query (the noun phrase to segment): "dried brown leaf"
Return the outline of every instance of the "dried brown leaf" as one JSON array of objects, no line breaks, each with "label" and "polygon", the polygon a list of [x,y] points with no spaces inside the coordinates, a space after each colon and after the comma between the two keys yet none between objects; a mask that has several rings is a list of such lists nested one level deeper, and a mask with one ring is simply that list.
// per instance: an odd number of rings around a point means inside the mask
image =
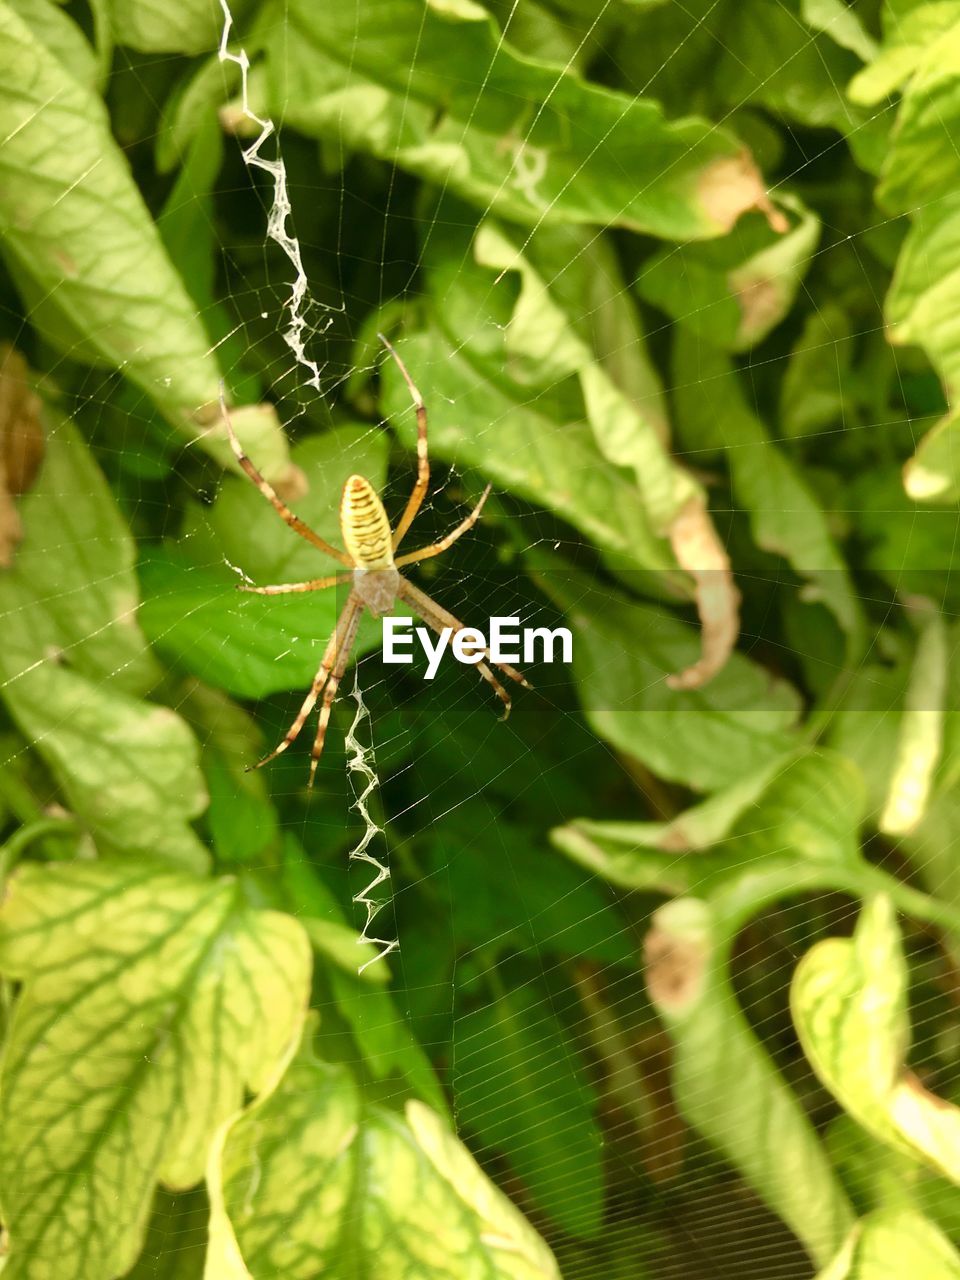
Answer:
[{"label": "dried brown leaf", "polygon": [[740,593],[734,585],[730,561],[702,500],[696,496],[682,508],[669,529],[670,541],[679,564],[691,574],[695,582],[697,608],[701,623],[701,657],[687,669],[668,677],[668,684],[673,689],[684,690],[702,687],[722,669],[734,648],[739,632]]},{"label": "dried brown leaf", "polygon": [[43,456],[43,433],[40,415],[41,401],[32,389],[27,362],[10,344],[0,344],[0,567],[9,567],[23,532],[15,498],[29,490],[37,475]]},{"label": "dried brown leaf", "polygon": [[699,996],[707,958],[705,947],[702,941],[669,933],[655,926],[647,933],[644,943],[645,980],[650,997],[657,1006],[665,1009],[680,1010]]},{"label": "dried brown leaf", "polygon": [[763,213],[772,229],[782,233],[788,231],[789,223],[784,214],[771,203],[761,175],[754,163],[749,151],[743,150],[737,155],[718,158],[704,169],[698,181],[698,192],[705,211],[723,232],[729,231],[743,213],[755,209]]}]

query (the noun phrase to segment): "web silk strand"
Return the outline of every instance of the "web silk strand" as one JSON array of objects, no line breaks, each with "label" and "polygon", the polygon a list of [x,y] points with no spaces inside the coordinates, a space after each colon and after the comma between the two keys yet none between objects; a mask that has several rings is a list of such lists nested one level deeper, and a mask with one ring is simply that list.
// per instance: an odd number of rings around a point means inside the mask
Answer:
[{"label": "web silk strand", "polygon": [[259,169],[269,175],[273,183],[273,202],[268,215],[267,236],[280,246],[296,271],[286,306],[290,323],[281,335],[298,363],[309,372],[308,384],[320,391],[320,368],[305,352],[305,336],[308,327],[302,308],[308,296],[308,284],[298,239],[288,227],[291,211],[285,165],[278,148],[276,159],[271,160],[261,155],[261,149],[275,131],[274,122],[268,118],[262,118],[250,108],[248,93],[249,58],[243,46],[236,55],[227,48],[234,18],[227,0],[220,0],[224,22],[218,54],[220,62],[239,66],[242,79],[242,114],[261,129],[259,136],[241,152],[247,167]]},{"label": "web silk strand", "polygon": [[358,706],[345,740],[346,750],[352,753],[346,764],[351,775],[358,775],[359,785],[355,784],[356,801],[352,807],[360,816],[364,824],[364,833],[349,855],[350,862],[366,863],[375,874],[366,887],[354,896],[353,901],[363,906],[367,915],[357,943],[378,947],[378,953],[357,968],[360,975],[370,965],[399,949],[398,939],[388,940],[371,936],[369,930],[374,920],[385,904],[374,896],[379,886],[390,878],[390,870],[386,863],[368,852],[368,847],[377,836],[386,834],[369,813],[368,800],[379,785],[372,748],[364,745],[356,735],[361,724],[370,725],[370,714],[363,700],[359,679],[359,668],[354,666],[354,686],[350,694]]},{"label": "web silk strand", "polygon": [[[308,283],[298,239],[288,226],[291,214],[285,164],[278,150],[274,160],[261,156],[262,147],[276,131],[274,122],[257,114],[250,106],[248,90],[249,58],[244,46],[235,54],[227,48],[234,19],[227,0],[219,0],[224,20],[218,55],[221,64],[233,64],[240,68],[242,83],[242,114],[260,129],[259,136],[241,151],[245,165],[267,173],[273,182],[273,202],[268,215],[267,236],[279,245],[292,265],[295,273],[286,307],[290,323],[282,336],[299,364],[308,371],[308,384],[320,391],[320,368],[305,352],[305,335],[308,328],[302,305],[308,300]],[[384,904],[373,896],[377,888],[391,877],[388,865],[368,852],[368,845],[384,831],[369,815],[368,800],[380,784],[373,766],[373,749],[365,747],[356,736],[359,725],[370,722],[369,713],[363,701],[357,673],[352,694],[358,709],[344,745],[352,755],[348,762],[348,770],[362,779],[353,808],[364,822],[364,834],[349,856],[350,860],[368,864],[375,874],[368,885],[353,900],[364,907],[367,916],[357,943],[375,946],[378,953],[358,967],[359,973],[399,948],[399,941],[374,938],[368,931]]]}]

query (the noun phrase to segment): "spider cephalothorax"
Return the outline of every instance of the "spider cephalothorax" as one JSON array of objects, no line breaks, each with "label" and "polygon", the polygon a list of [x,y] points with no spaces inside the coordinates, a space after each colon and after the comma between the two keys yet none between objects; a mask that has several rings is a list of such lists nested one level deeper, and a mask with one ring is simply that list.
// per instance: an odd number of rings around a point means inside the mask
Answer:
[{"label": "spider cephalothorax", "polygon": [[[281,744],[251,768],[259,768],[280,754],[296,739],[317,701],[323,698],[312,751],[309,784],[313,783],[331,711],[356,635],[364,608],[377,617],[390,613],[397,598],[403,600],[438,634],[449,628],[454,636],[465,626],[402,575],[399,568],[442,553],[477,521],[490,490],[488,485],[470,514],[440,541],[398,558],[395,553],[419,510],[429,486],[426,409],[423,400],[399,356],[383,335],[378,335],[407,383],[416,409],[418,473],[416,481],[398,525],[392,529],[379,495],[365,477],[353,474],[344,484],[339,515],[345,551],[339,550],[321,538],[286,506],[243,451],[224,407],[224,417],[232,449],[245,472],[289,526],[318,549],[346,566],[349,571],[308,581],[258,587],[241,583],[240,590],[269,595],[319,590],[350,581],[352,587],[305,700]],[[490,662],[510,678],[529,688],[526,680],[514,667],[493,660],[485,649],[485,659],[476,664],[480,675],[491,684],[509,714],[511,699],[491,670]]]}]

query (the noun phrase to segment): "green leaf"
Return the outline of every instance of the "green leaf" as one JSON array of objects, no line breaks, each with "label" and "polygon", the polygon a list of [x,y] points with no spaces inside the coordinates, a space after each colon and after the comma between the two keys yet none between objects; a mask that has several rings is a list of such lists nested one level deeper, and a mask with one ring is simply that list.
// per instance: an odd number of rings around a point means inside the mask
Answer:
[{"label": "green leaf", "polygon": [[[898,260],[885,307],[889,340],[897,344],[916,344],[923,347],[943,379],[948,401],[953,406],[960,388],[960,329],[943,319],[953,315],[960,298],[960,196],[954,195],[918,207]],[[949,500],[957,475],[956,463],[948,451],[953,437],[950,417],[938,426],[930,446],[922,442],[915,462],[908,465],[906,473],[911,497]]]},{"label": "green leaf", "polygon": [[[611,916],[612,904],[606,891],[593,879],[564,862],[551,864],[549,876],[544,875],[545,853],[540,826],[507,819],[495,804],[478,797],[458,804],[442,826],[430,832],[423,841],[438,893],[444,897],[458,944],[466,950],[483,947],[485,955],[534,950],[605,965],[618,964],[633,969],[635,947],[626,928],[616,928]],[[485,834],[509,860],[506,868],[499,856],[480,860],[459,855]],[[468,911],[458,912],[457,904],[468,904]],[[444,744],[444,754],[449,760],[449,748]]]},{"label": "green leaf", "polygon": [[226,1132],[220,1159],[210,1166],[212,1216],[206,1280],[242,1280],[280,1274],[291,1280],[350,1280],[361,1274],[428,1276],[433,1280],[475,1280],[494,1276],[508,1280],[559,1280],[559,1273],[548,1249],[499,1190],[490,1184],[467,1152],[433,1112],[413,1101],[407,1104],[406,1117],[365,1101],[346,1067],[324,1063],[302,1051],[274,1093],[239,1116]]},{"label": "green leaf", "polygon": [[[688,448],[724,448],[735,498],[749,513],[754,540],[763,550],[783,556],[797,573],[810,581],[802,596],[805,601],[823,601],[847,634],[852,652],[858,648],[864,620],[846,564],[835,544],[824,513],[800,471],[770,439],[765,426],[748,405],[741,383],[727,356],[692,338],[677,337],[674,353],[676,384],[674,402],[679,432]],[[703,396],[703,381],[710,387],[709,397]]]},{"label": "green leaf", "polygon": [[374,153],[451,189],[480,207],[529,224],[546,220],[619,225],[675,239],[705,238],[726,231],[747,208],[770,209],[760,177],[738,141],[725,130],[693,116],[669,123],[656,102],[586,82],[566,66],[525,56],[514,49],[485,8],[469,0],[423,5],[417,0],[354,0],[320,16],[308,0],[296,0],[286,11],[289,22],[270,48],[273,109],[296,127]]},{"label": "green leaf", "polygon": [[529,989],[520,989],[458,1019],[456,1026],[456,1052],[453,1085],[458,1120],[486,1147],[502,1152],[540,1207],[568,1232],[575,1235],[595,1235],[601,1224],[603,1208],[602,1139],[594,1114],[594,1099],[568,1034],[548,1005]]},{"label": "green leaf", "polygon": [[749,512],[754,539],[763,550],[782,556],[809,585],[802,589],[800,598],[806,603],[822,602],[833,614],[849,638],[849,649],[855,653],[860,647],[863,628],[863,615],[846,563],[835,543],[824,513],[801,471],[795,467],[787,455],[766,439],[759,439],[754,444],[732,449],[729,455],[735,497]]},{"label": "green leaf", "polygon": [[960,595],[955,589],[953,568],[956,536],[956,510],[948,506],[922,505],[907,493],[896,470],[879,467],[861,475],[840,493],[844,505],[853,515],[864,568],[878,575],[887,586],[902,596],[942,599],[951,611],[956,610]]},{"label": "green leaf", "polygon": [[592,585],[588,579],[532,554],[527,557],[540,586],[566,613],[573,632],[574,674],[588,722],[601,737],[644,763],[656,773],[701,791],[719,791],[788,752],[799,707],[795,691],[737,653],[711,682],[700,689],[674,690],[667,686],[667,677],[695,660],[698,643],[697,630],[669,614]]},{"label": "green leaf", "polygon": [[196,734],[201,745],[201,762],[210,798],[206,814],[206,820],[220,867],[251,866],[276,868],[280,856],[280,837],[278,817],[269,797],[267,783],[262,771],[250,770],[248,766],[265,754],[264,740],[252,718],[219,691],[193,682],[178,701],[178,708]]},{"label": "green leaf", "polygon": [[241,69],[234,62],[221,63],[218,56],[213,55],[193,69],[169,95],[163,105],[156,142],[156,165],[161,174],[169,172],[189,154],[191,145],[198,132],[211,120],[217,120],[217,111],[227,94],[235,91],[241,83]]},{"label": "green leaf", "polygon": [[926,1280],[956,1280],[960,1275],[960,1257],[947,1237],[921,1213],[910,1209],[890,1208],[871,1213],[857,1223],[835,1260],[818,1274],[816,1280],[884,1280],[891,1275],[922,1277]]},{"label": "green leaf", "polygon": [[868,817],[875,825],[886,801],[896,758],[897,738],[908,676],[906,665],[900,662],[894,667],[874,663],[864,665],[852,675],[845,689],[845,697],[829,727],[829,744],[858,765],[869,789]]},{"label": "green leaf", "polygon": [[73,331],[88,338],[107,361],[144,389],[178,427],[195,436],[195,414],[218,397],[218,371],[208,341],[188,296],[164,252],[155,227],[112,134],[102,101],[75,79],[5,3],[0,3],[0,135],[5,138],[3,157],[4,182],[0,183],[0,234],[6,251],[43,294],[55,295],[55,305]]},{"label": "green leaf", "polygon": [[89,89],[100,88],[101,71],[96,54],[75,21],[51,0],[5,0],[8,7],[29,27],[33,34],[75,78],[80,84]]},{"label": "green leaf", "polygon": [[343,910],[297,842],[289,833],[285,838],[279,876],[273,868],[262,875],[246,872],[247,883],[256,882],[258,892],[273,892],[279,902],[299,919],[320,961],[317,975],[331,995],[323,998],[348,1026],[353,1041],[347,1051],[352,1060],[361,1060],[373,1081],[400,1076],[421,1099],[444,1114],[448,1107],[428,1057],[410,1029],[409,1020],[400,1014],[393,996],[382,987],[391,979],[386,960],[373,963],[381,948],[362,940],[356,929],[347,924]]},{"label": "green leaf", "polygon": [[[143,560],[140,569],[144,598],[140,613],[141,624],[156,646],[182,668],[238,696],[257,697],[276,691],[309,686],[350,588],[349,584],[311,593],[269,596],[237,592],[238,575],[259,585],[308,580],[343,569],[292,531],[246,477],[226,477],[212,507],[191,506],[180,542]],[[338,546],[341,542],[338,514],[341,490],[348,475],[360,471],[381,491],[386,476],[387,436],[352,427],[343,427],[304,442],[292,451],[293,464],[309,479],[309,491],[293,503],[297,512],[322,537]],[[380,623],[365,616],[354,651],[357,656],[380,644]]]},{"label": "green leaf", "polygon": [[93,680],[108,680],[113,688],[139,694],[157,681],[159,672],[137,623],[138,588],[134,569],[136,547],[103,476],[82,439],[70,423],[50,409],[43,410],[48,430],[41,472],[33,488],[19,502],[24,534],[11,569],[0,572],[0,672],[6,687],[41,660],[57,653]]},{"label": "green leaf", "polygon": [[724,102],[741,107],[746,104],[760,106],[782,118],[816,128],[830,127],[846,135],[855,135],[869,117],[847,100],[842,88],[858,69],[861,61],[838,42],[819,33],[823,24],[814,7],[810,30],[801,16],[801,5],[770,0],[758,0],[748,8],[735,2],[714,15],[713,30],[722,37],[707,70]]},{"label": "green leaf", "polygon": [[957,21],[957,9],[954,0],[886,0],[882,7],[883,43],[876,58],[855,76],[847,88],[852,101],[871,105],[891,96],[907,82],[924,62],[929,50],[942,35],[949,32]]},{"label": "green leaf", "polygon": [[904,1065],[909,1039],[909,1024],[906,1003],[907,972],[892,903],[879,894],[863,906],[853,938],[832,938],[817,943],[799,962],[791,986],[791,1006],[795,1026],[808,1059],[823,1083],[855,1119],[877,1138],[926,1161],[947,1177],[960,1184],[960,1109],[929,1093]]},{"label": "green leaf", "polygon": [[[632,479],[603,457],[589,425],[560,415],[552,404],[496,380],[492,361],[478,365],[435,329],[405,336],[400,348],[402,357],[425,397],[430,411],[430,456],[477,468],[498,484],[569,521],[626,568],[671,569],[675,563],[666,542],[654,535]],[[416,439],[409,395],[398,373],[383,366],[383,406],[401,439],[410,447]]]},{"label": "green leaf", "polygon": [[[343,566],[330,560],[290,528],[246,476],[225,476],[212,506],[190,505],[181,538],[199,564],[225,563],[236,567],[259,585],[310,579],[340,570]],[[385,487],[390,436],[384,431],[372,431],[368,425],[351,424],[308,438],[291,450],[291,460],[301,473],[299,494],[290,500],[297,513],[326,541],[342,546],[339,514],[341,493],[348,476],[355,472],[364,475],[381,494]],[[253,461],[263,470],[263,458],[252,452]],[[311,596],[316,605],[320,595]]]},{"label": "green leaf", "polygon": [[3,618],[3,640],[0,646],[0,695],[26,736],[48,762],[75,811],[106,850],[170,857],[199,870],[208,857],[187,823],[205,807],[206,794],[196,760],[196,744],[183,722],[170,710],[132,698],[157,680],[157,670],[136,621],[137,598],[133,541],[102,476],[74,428],[48,410],[47,419],[53,423],[39,480],[22,502],[24,537],[12,569],[0,573],[0,614]]},{"label": "green leaf", "polygon": [[184,722],[169,708],[142,702],[48,661],[40,663],[6,686],[2,694],[16,723],[52,769],[72,809],[93,834],[104,852],[167,858],[199,871],[206,867],[208,855],[188,823],[205,809],[208,798],[199,767],[197,743]]},{"label": "green leaf", "polygon": [[811,436],[844,422],[848,391],[846,386],[852,360],[853,346],[850,321],[843,310],[829,302],[821,305],[807,318],[800,337],[793,347],[782,382],[778,426],[780,435],[790,438]]},{"label": "green leaf", "polygon": [[179,53],[191,55],[207,53],[219,44],[224,18],[219,0],[179,0],[172,5],[159,0],[108,0],[114,36],[117,44],[149,53]]},{"label": "green leaf", "polygon": [[665,822],[576,821],[551,832],[552,841],[567,854],[621,888],[654,888],[665,892],[709,894],[728,883],[736,883],[747,869],[756,872],[755,887],[761,888],[763,863],[821,864],[829,880],[829,867],[838,868],[843,876],[858,864],[858,828],[863,807],[863,781],[854,765],[836,752],[804,752],[781,758]]},{"label": "green leaf", "polygon": [[896,758],[885,805],[879,824],[880,831],[891,836],[903,836],[915,829],[924,816],[933,786],[935,773],[942,754],[948,687],[948,635],[943,619],[931,607],[926,617],[920,616],[920,631],[901,718]]},{"label": "green leaf", "polygon": [[[366,957],[365,951],[380,949],[364,945],[363,950],[358,946],[359,937],[354,932],[352,964],[349,970],[343,965],[329,972],[328,978],[337,1008],[348,1024],[372,1079],[381,1080],[400,1077],[425,1103],[446,1115],[447,1103],[429,1059],[398,1009],[394,999],[388,991],[377,987],[365,975],[372,971],[384,971],[384,965],[374,965],[360,974],[356,970]],[[306,926],[312,941],[317,935],[312,925],[329,922],[311,921]]]},{"label": "green leaf", "polygon": [[877,198],[879,204],[892,212],[911,212],[943,197],[953,195],[960,180],[960,166],[953,143],[960,120],[960,11],[954,6],[954,24],[924,43],[921,56],[906,88],[880,177]]},{"label": "green leaf", "polygon": [[806,23],[815,30],[825,33],[838,44],[856,54],[865,62],[875,56],[878,47],[876,41],[867,33],[860,15],[856,9],[840,0],[801,0],[801,12]]},{"label": "green leaf", "polygon": [[140,613],[141,624],[157,649],[176,667],[239,697],[256,698],[280,690],[307,688],[317,669],[329,636],[334,628],[338,609],[346,600],[346,588],[274,597],[239,594],[236,576],[225,567],[217,569],[200,568],[184,556],[162,551],[146,558],[139,567],[144,598]]},{"label": "green leaf", "polygon": [[202,1178],[209,1145],[218,1126],[241,1105],[245,1087],[257,1092],[267,1086],[301,1031],[309,984],[309,946],[296,920],[278,913],[250,910],[231,881],[202,880],[156,868],[76,863],[21,868],[13,878],[0,913],[0,968],[23,985],[6,1043],[2,1072],[1,1202],[11,1247],[4,1271],[13,1279],[63,1274],[64,1259],[75,1259],[75,1280],[97,1280],[127,1272],[140,1250],[155,1182],[185,1188]]},{"label": "green leaf", "polygon": [[157,227],[169,257],[210,329],[213,309],[219,310],[217,328],[224,333],[229,332],[232,316],[215,296],[216,261],[213,188],[223,162],[224,148],[223,132],[214,113],[202,116],[184,156],[175,180],[157,220]]},{"label": "green leaf", "polygon": [[[366,985],[384,985],[390,977],[386,961],[374,965],[369,963],[380,950],[372,944],[362,943],[357,931],[349,926],[339,902],[320,877],[298,841],[288,832],[283,839],[279,871],[269,867],[264,875],[255,876],[259,887],[273,892],[284,907],[299,918],[316,952]],[[257,867],[246,873],[256,875]]]},{"label": "green leaf", "polygon": [[[792,121],[816,128],[830,127],[855,137],[867,114],[851,107],[842,90],[860,61],[845,50],[850,40],[836,38],[833,14],[825,12],[828,0],[802,0],[798,3],[756,0],[747,7],[734,0],[723,0],[706,10],[670,5],[645,8],[635,30],[617,45],[617,61],[629,84],[642,85],[675,113],[696,108],[717,119],[733,114],[738,129],[744,123],[745,105],[761,109],[768,118],[788,124],[778,132],[789,134]],[[851,14],[846,23],[846,36],[856,21]],[[778,168],[778,157],[774,151],[772,169]],[[742,129],[748,139],[754,130]]]},{"label": "green leaf", "polygon": [[[505,333],[505,349],[511,372],[520,382],[529,380],[542,387],[550,376],[558,380],[575,373],[579,377],[586,415],[603,456],[614,465],[632,469],[650,522],[657,532],[664,533],[680,511],[699,490],[692,478],[669,458],[655,418],[651,420],[617,384],[597,358],[589,343],[578,335],[573,320],[551,295],[550,288],[518,246],[522,242],[488,220],[480,225],[472,248],[478,264],[496,271],[498,281],[505,272],[515,272],[521,281],[517,301]],[[582,246],[576,243],[580,235],[566,251],[576,253]]]},{"label": "green leaf", "polygon": [[639,294],[704,341],[733,353],[748,350],[766,337],[790,310],[816,249],[821,229],[818,217],[795,200],[781,201],[797,215],[794,227],[779,236],[759,217],[745,219],[725,237],[717,241],[662,250],[646,262],[636,284]]},{"label": "green leaf", "polygon": [[960,763],[958,744],[956,653],[960,637],[955,626],[943,631],[943,619],[937,615],[924,616],[923,606],[930,603],[920,600],[920,636],[912,651],[902,644],[895,665],[866,664],[853,675],[830,727],[831,744],[858,764],[870,787],[869,817],[876,826],[892,822],[903,848],[920,874],[944,902],[953,902],[957,866],[951,851],[951,832],[956,820],[956,784]]},{"label": "green leaf", "polygon": [[171,1193],[159,1188],[155,1196],[142,1252],[133,1269],[127,1273],[126,1280],[203,1280],[209,1206],[202,1187],[186,1192]]},{"label": "green leaf", "polygon": [[[205,109],[197,103],[189,143],[173,163],[180,162],[178,172],[156,221],[166,251],[186,287],[227,376],[228,399],[243,403],[231,412],[232,425],[249,456],[256,456],[260,472],[288,493],[296,490],[298,477],[290,465],[287,442],[273,403],[245,404],[263,396],[263,382],[249,367],[250,336],[238,329],[236,309],[220,297],[216,272],[223,251],[217,223],[215,192],[224,157],[224,131],[215,109]],[[233,452],[221,428],[210,433],[203,446],[224,466],[240,472]],[[158,164],[161,149],[158,141]]]},{"label": "green leaf", "polygon": [[913,456],[904,466],[903,481],[905,492],[914,502],[937,503],[953,507],[960,499],[960,462],[958,458],[958,430],[960,426],[960,413],[952,412],[940,420],[923,436]]},{"label": "green leaf", "polygon": [[673,1040],[673,1088],[678,1107],[685,1118],[734,1165],[772,1209],[790,1226],[815,1262],[822,1264],[835,1254],[852,1222],[852,1211],[808,1118],[748,1025],[739,1006],[727,972],[727,955],[731,940],[706,903],[684,897],[657,910],[645,946],[648,991]]},{"label": "green leaf", "polygon": [[[678,563],[690,572],[696,584],[695,596],[702,621],[702,657],[675,678],[678,688],[704,684],[724,665],[735,642],[738,628],[737,597],[732,585],[728,559],[707,514],[704,497],[692,477],[672,460],[665,447],[666,421],[660,416],[659,387],[639,356],[641,391],[655,396],[654,413],[648,414],[614,379],[594,352],[589,326],[566,315],[543,278],[523,254],[512,237],[488,221],[481,225],[472,246],[477,263],[498,271],[483,293],[481,308],[506,271],[517,272],[520,284],[516,305],[504,332],[505,362],[514,380],[522,385],[546,389],[551,379],[559,383],[567,376],[577,376],[585,414],[604,459],[617,467],[632,469],[646,516],[654,532],[668,538]],[[588,250],[581,232],[564,229],[541,236],[538,256],[552,281],[563,278],[570,253],[579,259]],[[447,303],[443,310],[448,328],[451,324],[450,292],[466,295],[461,268],[455,282],[449,280],[449,267],[435,273],[447,279],[441,291]],[[616,271],[615,263],[593,252],[592,260]],[[573,299],[570,282],[560,294],[572,308]],[[476,307],[469,318],[469,333],[477,333]],[[625,385],[631,391],[636,385],[636,377]]]},{"label": "green leaf", "polygon": [[[960,900],[960,864],[955,856],[954,835],[960,823],[960,796],[955,785],[948,785],[935,793],[921,825],[902,839],[903,850],[924,885],[941,903],[952,904]],[[960,924],[948,922],[947,940],[952,952],[960,943]]]},{"label": "green leaf", "polygon": [[875,1138],[842,1110],[829,1124],[826,1136],[827,1147],[833,1163],[862,1214],[878,1209],[911,1210],[928,1217],[951,1237],[955,1238],[960,1217],[960,1193],[956,1187],[910,1155]]}]

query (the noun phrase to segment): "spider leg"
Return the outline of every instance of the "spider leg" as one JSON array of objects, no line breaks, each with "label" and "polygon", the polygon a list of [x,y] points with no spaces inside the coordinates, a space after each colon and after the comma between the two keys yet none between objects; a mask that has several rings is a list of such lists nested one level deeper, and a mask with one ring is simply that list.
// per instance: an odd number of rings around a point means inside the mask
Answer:
[{"label": "spider leg", "polygon": [[321,551],[344,564],[352,566],[350,558],[343,552],[325,541],[283,503],[271,485],[267,482],[244,452],[236,435],[221,391],[221,410],[231,447],[238,462],[247,475],[281,517],[294,531]]},{"label": "spider leg", "polygon": [[[454,635],[467,628],[457,618],[427,595],[401,576],[397,596],[412,606],[426,624],[439,634],[445,626],[452,628]],[[509,664],[494,661],[488,650],[483,650],[487,661],[476,663],[477,671],[485,681],[490,684],[506,708],[501,719],[507,719],[513,702],[505,689],[493,674],[490,664],[527,689],[532,687],[523,675]]]},{"label": "spider leg", "polygon": [[416,410],[417,424],[417,450],[418,470],[415,484],[401,518],[392,534],[392,547],[395,552],[418,512],[429,485],[430,472],[428,455],[427,422],[426,409],[421,395],[400,357],[392,345],[382,333],[377,335],[397,365],[410,393]]},{"label": "spider leg", "polygon": [[352,619],[342,638],[339,653],[324,690],[315,738],[311,752],[311,760],[308,787],[312,789],[319,760],[323,750],[326,731],[332,707],[338,693],[339,685],[345,671],[354,642],[362,612],[359,606],[354,612]]},{"label": "spider leg", "polygon": [[477,504],[464,520],[451,532],[437,542],[419,550],[397,558],[395,562],[397,567],[417,562],[441,554],[476,523],[491,490],[491,486],[487,485]]},{"label": "spider leg", "polygon": [[323,589],[349,581],[353,574],[338,574],[322,578],[301,582],[262,586],[257,586],[244,583],[237,584],[236,589],[243,592],[267,595],[274,595],[314,591]]},{"label": "spider leg", "polygon": [[339,617],[336,627],[329,640],[320,665],[312,682],[311,687],[297,715],[283,739],[275,749],[254,764],[246,767],[248,772],[262,767],[284,752],[298,736],[317,701],[344,646],[344,640],[349,634],[351,646],[362,607],[352,593]]}]

